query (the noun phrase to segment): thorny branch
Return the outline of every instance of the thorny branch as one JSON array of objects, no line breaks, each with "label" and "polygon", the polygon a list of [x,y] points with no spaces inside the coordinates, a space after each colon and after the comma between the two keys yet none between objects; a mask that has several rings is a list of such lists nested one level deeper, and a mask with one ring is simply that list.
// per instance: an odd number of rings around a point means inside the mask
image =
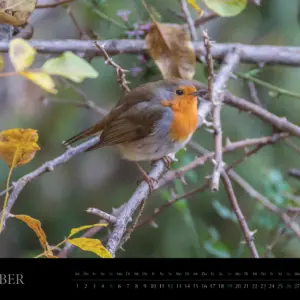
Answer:
[{"label": "thorny branch", "polygon": [[[243,155],[243,156],[235,161],[229,166],[225,168],[226,172],[231,176],[231,174],[236,174],[232,169],[257,152],[266,145],[274,143],[278,140],[285,137],[285,135],[280,135],[276,134],[271,137],[264,137],[256,139],[251,139],[237,142],[231,144],[232,148],[230,149],[226,148],[222,151],[233,151],[239,148],[245,148],[252,145],[256,147],[252,150]],[[199,149],[197,150],[202,156],[197,159],[199,164],[193,164],[193,162],[188,165],[186,169],[183,167],[175,171],[170,171],[165,174],[160,180],[157,188],[160,188],[176,178],[181,177],[185,174],[184,173],[197,167],[197,165],[203,164],[209,160],[214,154],[214,152],[203,151]],[[155,210],[151,216],[137,225],[140,226],[151,221],[159,214],[172,205],[176,202],[183,198],[187,198],[197,193],[201,192],[205,190],[209,187],[209,181],[202,186],[193,190],[189,191],[170,200],[159,208]]]},{"label": "thorny branch", "polygon": [[213,105],[213,120],[215,140],[215,153],[214,166],[213,173],[211,179],[211,191],[219,191],[219,183],[220,175],[223,169],[222,144],[222,138],[221,111],[223,99],[222,98],[222,91],[226,83],[229,79],[233,71],[237,65],[239,61],[239,49],[234,49],[233,53],[228,53],[222,66],[218,74],[215,78],[215,80],[212,86],[211,101]]},{"label": "thorny branch", "polygon": [[[263,147],[263,146],[272,144],[281,139],[285,139],[290,135],[285,133],[281,133],[279,134],[275,134],[271,136],[267,136],[258,138],[248,139],[230,143],[230,144],[223,147],[222,150],[223,153],[236,151],[237,149],[250,147],[255,146]],[[208,152],[199,157],[195,159],[190,163],[178,169],[173,171],[169,171],[163,176],[159,182],[158,186],[161,187],[172,181],[176,178],[182,177],[188,172],[196,168],[201,165],[203,165],[209,160],[213,158],[216,152]],[[247,155],[249,155],[249,151],[248,153]]]},{"label": "thorny branch", "polygon": [[183,12],[185,18],[188,25],[192,40],[192,41],[196,42],[198,40],[197,35],[197,33],[195,25],[191,15],[188,8],[188,4],[186,0],[180,0],[181,8]]},{"label": "thorny branch", "polygon": [[[27,184],[41,175],[46,172],[54,169],[54,167],[58,166],[68,161],[76,155],[85,151],[89,147],[97,143],[98,138],[95,138],[83,143],[77,147],[68,149],[67,151],[58,157],[45,163],[34,171],[20,178],[14,185],[8,200],[7,211],[5,218],[7,220],[7,215],[11,210],[20,193]],[[265,121],[286,131],[292,135],[300,136],[300,128],[284,119],[278,117],[273,114],[266,111],[262,108],[255,105],[243,99],[234,96],[227,92],[224,97],[224,102],[237,107],[240,109],[250,112]],[[121,234],[124,234],[128,220],[142,201],[148,196],[149,190],[149,186],[143,181],[138,187],[127,203],[123,211],[115,225],[115,231],[111,234],[111,239],[108,245],[111,251],[116,251],[121,239]],[[163,173],[165,164],[159,160],[150,173],[150,176],[157,180]],[[289,221],[285,218],[289,216],[283,216],[285,222]],[[203,114],[202,121],[204,120],[206,114]],[[198,110],[203,112],[203,106]],[[201,105],[206,105],[208,108],[206,101]],[[209,109],[205,112],[208,113]],[[200,121],[199,126],[202,124]]]},{"label": "thorny branch", "polygon": [[95,43],[96,47],[102,50],[105,57],[106,58],[105,63],[110,65],[116,70],[117,78],[118,78],[117,81],[126,92],[130,91],[130,88],[128,87],[128,83],[125,76],[125,73],[129,71],[125,70],[113,61],[109,56],[105,49],[105,44],[103,47],[100,43],[96,42]]},{"label": "thorny branch", "polygon": [[[300,213],[300,209],[293,207],[287,207],[283,210],[280,209],[264,196],[257,191],[247,182],[232,169],[242,162],[247,158],[256,153],[265,146],[287,136],[275,134],[270,140],[269,137],[264,137],[260,139],[253,139],[249,141],[249,145],[255,145],[255,142],[257,142],[257,146],[253,149],[227,167],[225,169],[230,178],[243,188],[249,195],[251,197],[255,199],[263,205],[266,209],[275,214],[278,215],[288,228],[291,228],[298,237],[300,237],[300,228],[298,224],[294,222],[292,218],[291,219],[287,213],[288,212]],[[138,223],[137,228],[149,223],[153,222],[156,217],[168,208],[178,201],[184,198],[188,198],[197,193],[205,191],[209,186],[209,182],[207,182],[199,188],[196,188],[183,194],[171,199],[160,207],[154,210],[152,215],[143,220]],[[199,151],[205,157],[207,162],[209,156],[213,152],[203,151]],[[242,146],[243,142],[245,147],[248,145],[242,141],[238,141],[235,146]],[[160,187],[164,184],[160,184],[159,187]],[[160,180],[163,181],[164,177]]]},{"label": "thorny branch", "polygon": [[35,8],[40,9],[53,8],[58,6],[67,4],[72,2],[76,0],[61,0],[59,1],[55,1],[57,2],[50,1],[49,3],[41,4],[37,4],[35,7]]},{"label": "thorny branch", "polygon": [[240,208],[236,197],[231,183],[230,179],[227,174],[223,169],[221,172],[221,177],[222,179],[229,198],[234,211],[237,217],[239,223],[245,236],[246,242],[254,258],[259,258],[258,252],[255,246],[253,237],[254,233],[252,233],[249,229],[246,221]]},{"label": "thorny branch", "polygon": [[[241,63],[272,65],[280,65],[297,67],[300,66],[300,47],[288,46],[258,45],[214,43],[211,49],[212,57],[216,60],[222,61],[229,52],[238,47],[241,51],[240,60]],[[104,56],[104,53],[95,44],[95,40],[87,40],[68,39],[64,40],[28,40],[28,42],[38,53],[53,54],[59,54],[65,51],[84,52],[98,56]],[[126,54],[145,54],[147,50],[145,40],[130,40],[126,39],[116,40],[98,40],[97,42],[104,47],[106,51],[109,55]],[[206,52],[205,47],[203,42],[192,42],[197,55],[204,56]],[[3,53],[8,52],[9,46],[9,41],[0,40],[0,52]]]},{"label": "thorny branch", "polygon": [[[80,40],[57,40],[45,41],[30,40],[29,42],[39,53],[60,53],[67,50],[92,54],[105,57],[107,63],[113,66],[116,70],[119,82],[125,90],[129,90],[123,69],[112,61],[109,55],[124,54],[140,54],[146,51],[145,42],[141,40],[114,40],[102,41]],[[210,49],[213,59],[224,60],[236,47],[241,51],[236,58],[236,62],[262,64],[273,64],[291,66],[300,66],[300,47],[259,46],[230,44],[220,44],[214,43]],[[223,96],[224,103],[245,111],[254,115],[284,132],[277,135],[277,138],[267,139],[254,142],[249,140],[237,142],[223,148],[221,143],[220,147],[216,147],[215,151],[201,159],[203,163],[217,154],[221,155],[221,163],[223,151],[232,151],[235,143],[236,150],[243,142],[257,144],[258,148],[290,135],[300,136],[300,128],[287,120],[276,116],[260,107],[224,91]],[[117,217],[97,210],[99,216],[112,224],[113,230],[108,240],[107,247],[114,257],[120,245],[132,216],[141,203],[149,196],[149,185],[142,181],[130,199],[124,205]],[[12,192],[8,201],[6,219],[20,193],[27,184],[41,175],[68,161],[73,157],[98,142],[98,138],[94,138],[74,148],[67,149],[62,155],[47,162],[34,171],[22,177],[9,188]],[[267,199],[254,190],[249,184],[236,176],[231,166],[224,171],[220,170],[218,176],[221,174],[229,196],[237,212],[237,203],[229,177],[237,182],[255,198],[271,211],[279,215],[284,223],[300,237],[300,227],[292,221],[290,217]],[[202,102],[199,112],[199,127],[204,122],[207,114],[210,110],[212,104],[216,104],[213,96]],[[149,173],[151,177],[158,180],[166,170],[163,161],[158,161]],[[227,75],[221,78],[222,70],[219,75],[221,79],[217,78],[212,92],[220,91],[228,79],[234,66],[231,66]],[[238,213],[245,236],[254,256],[257,256],[249,234],[249,230],[242,221],[243,216]],[[203,56],[208,51],[204,42],[193,42],[196,54]],[[0,41],[0,52],[8,52],[9,41]],[[210,185],[207,184],[184,195],[185,197],[205,189]],[[196,159],[193,168],[201,164],[201,160]],[[173,203],[184,196],[179,196],[166,205]],[[156,189],[162,186],[160,181]],[[95,208],[88,211],[95,213]],[[254,150],[244,156],[253,154]],[[193,26],[188,25],[192,32]],[[216,111],[216,118],[220,113]],[[62,0],[61,2],[72,2]],[[90,235],[92,231],[85,234]],[[188,15],[186,16],[189,24]],[[225,68],[231,65],[227,64]]]}]

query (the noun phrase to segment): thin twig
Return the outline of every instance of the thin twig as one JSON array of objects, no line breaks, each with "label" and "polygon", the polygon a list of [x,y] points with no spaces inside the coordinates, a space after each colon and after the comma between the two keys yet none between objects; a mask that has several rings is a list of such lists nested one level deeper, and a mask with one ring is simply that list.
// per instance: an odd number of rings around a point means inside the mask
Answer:
[{"label": "thin twig", "polygon": [[126,92],[130,91],[130,88],[128,87],[128,83],[126,79],[125,74],[129,70],[126,70],[121,67],[117,64],[111,59],[103,46],[97,42],[95,42],[96,47],[97,47],[102,50],[106,59],[105,63],[110,65],[114,68],[115,68],[118,80],[117,80],[118,82]]},{"label": "thin twig", "polygon": [[[278,229],[276,234],[272,242],[268,245],[267,244],[267,249],[264,255],[264,257],[268,257],[272,252],[272,251],[275,246],[279,241],[280,237],[281,237],[287,232],[287,228],[285,227]],[[298,217],[299,213],[295,213],[295,215],[290,219],[293,221]]]},{"label": "thin twig", "polygon": [[231,181],[224,169],[221,173],[221,177],[224,185],[227,192],[227,194],[233,209],[236,215],[241,228],[245,237],[246,242],[254,258],[259,258],[259,255],[254,243],[254,233],[250,231],[244,216],[240,208],[236,197],[232,186]]},{"label": "thin twig", "polygon": [[279,95],[284,95],[298,99],[300,99],[300,94],[298,93],[292,92],[290,91],[271,84],[267,82],[261,80],[257,78],[250,75],[241,73],[239,72],[235,72],[235,76],[236,75],[241,78],[251,81],[276,93]]},{"label": "thin twig", "polygon": [[91,109],[97,113],[102,116],[105,116],[107,113],[108,115],[108,110],[105,109],[97,105],[94,101],[90,100],[84,91],[80,88],[73,84],[69,81],[63,78],[60,78],[61,82],[62,80],[66,86],[71,88],[82,97],[83,105],[83,107],[86,107]]},{"label": "thin twig", "polygon": [[296,145],[293,141],[290,140],[292,139],[286,139],[285,143],[292,149],[297,153],[300,154],[300,147]]},{"label": "thin twig", "polygon": [[207,98],[212,102],[213,85],[214,77],[214,66],[213,59],[211,53],[212,42],[210,40],[206,31],[204,29],[203,31],[203,38],[204,44],[206,51],[205,56],[205,60],[207,65],[208,71],[208,79],[207,77],[208,85],[207,83],[208,89]]},{"label": "thin twig", "polygon": [[[294,212],[298,213],[300,209],[293,211],[294,207],[286,207],[283,211],[280,209],[264,196],[257,191],[247,182],[232,169],[242,162],[251,155],[255,154],[255,153],[261,149],[264,145],[258,145],[257,147],[232,163],[231,165],[225,168],[226,171],[230,178],[242,187],[250,196],[258,201],[267,209],[271,212],[275,214],[280,216],[281,220],[285,223],[287,227],[292,229],[297,236],[300,237],[300,229],[299,225],[292,220],[285,211]],[[139,222],[136,227],[138,228],[146,224],[150,223],[160,214],[177,202],[184,198],[188,199],[190,197],[197,193],[205,191],[209,186],[209,181],[199,188],[196,188],[174,198],[165,203],[165,204],[154,210],[153,214],[145,219]]]},{"label": "thin twig", "polygon": [[254,83],[250,81],[248,83],[249,93],[250,91],[250,96],[252,101],[259,106],[263,107],[263,106],[257,94],[257,91]]},{"label": "thin twig", "polygon": [[198,39],[196,29],[192,17],[188,8],[188,5],[186,0],[180,0],[181,8],[186,20],[186,21],[188,25],[192,40],[195,41],[199,40]]},{"label": "thin twig", "polygon": [[94,214],[99,216],[106,221],[111,224],[115,224],[117,219],[116,217],[100,210],[96,208],[88,208],[86,211],[89,213]]},{"label": "thin twig", "polygon": [[216,18],[221,17],[216,13],[213,12],[206,15],[207,16],[202,16],[197,19],[194,21],[194,25],[196,28]]},{"label": "thin twig", "polygon": [[288,170],[288,175],[297,179],[300,179],[300,170],[298,169],[292,168]]},{"label": "thin twig", "polygon": [[[61,251],[58,256],[61,258],[66,258],[72,251],[75,247],[73,244],[69,243],[67,243],[63,249]],[[89,229],[81,236],[84,237],[92,237],[104,229],[104,227],[102,226],[97,226]],[[112,212],[113,213],[109,214],[117,219],[126,205],[126,203],[123,203],[118,209],[112,208]],[[99,223],[103,221],[102,217],[99,221]],[[129,222],[131,222],[133,220],[130,218]]]},{"label": "thin twig", "polygon": [[272,125],[282,132],[287,132],[295,136],[300,137],[300,127],[288,121],[286,117],[280,117],[273,114],[257,105],[254,104],[244,99],[235,96],[228,92],[224,92],[224,97],[223,101],[224,103],[239,109],[239,110],[248,112],[258,117],[262,120],[271,125]]},{"label": "thin twig", "polygon": [[24,176],[14,183],[13,189],[8,199],[6,211],[4,219],[3,228],[4,228],[7,217],[19,195],[26,185],[41,175],[47,172],[52,171],[58,166],[69,161],[73,157],[78,154],[84,152],[88,148],[94,145],[99,141],[98,137],[90,139],[86,142],[81,144],[76,147],[67,149],[63,154],[41,165],[40,167]]},{"label": "thin twig", "polygon": [[[210,186],[209,181],[199,188],[196,188],[181,195],[175,197],[170,200],[159,208],[155,209],[154,213],[151,216],[139,223],[137,227],[139,227],[145,224],[153,221],[156,216],[175,203],[183,198],[187,198],[197,193],[201,192],[205,190]],[[244,161],[252,155],[256,153],[262,148],[267,145],[272,141],[275,142],[279,137],[277,134],[272,140],[267,138],[265,142],[257,141],[257,146],[252,150],[246,153],[240,158],[234,161],[230,166],[226,167],[226,171],[230,175],[235,172],[232,169]],[[159,184],[157,188],[161,188],[165,183],[169,182],[177,177],[181,176],[181,171],[178,172],[174,171],[169,171],[159,182]],[[208,152],[201,157],[205,157],[203,163],[209,160],[209,159],[214,152],[210,152],[204,151]],[[173,174],[166,179],[164,177],[169,173]],[[236,143],[238,143],[241,145],[246,145],[241,141]],[[202,150],[198,151],[203,154]]]},{"label": "thin twig", "polygon": [[251,197],[255,199],[260,202],[263,206],[271,212],[276,214],[280,216],[281,220],[285,223],[287,227],[292,229],[297,236],[300,237],[300,228],[298,224],[292,221],[292,220],[287,213],[283,211],[275,205],[268,199],[257,191],[246,181],[236,173],[234,173],[230,171],[228,174],[232,180],[233,180],[243,188],[249,195]]},{"label": "thin twig", "polygon": [[61,1],[57,1],[53,3],[39,4],[36,5],[35,8],[39,9],[54,8],[61,5],[67,4],[76,0],[59,0]]},{"label": "thin twig", "polygon": [[219,183],[220,175],[223,169],[222,141],[221,109],[223,100],[222,97],[222,91],[225,87],[226,82],[228,81],[232,73],[238,64],[239,62],[239,52],[238,48],[227,55],[223,64],[218,74],[215,78],[212,88],[212,93],[210,101],[212,102],[213,106],[213,118],[215,141],[215,150],[214,167],[211,179],[211,191],[219,191]]},{"label": "thin twig", "polygon": [[[80,108],[84,108],[92,110],[99,114],[101,116],[107,115],[106,114],[106,110],[98,106],[94,103],[92,101],[88,100],[90,102],[84,102],[69,100],[61,100],[57,101],[51,98],[46,98],[42,100],[42,101],[46,103],[50,102],[52,104],[61,105],[65,105],[72,106]],[[1,197],[1,193],[0,195]]]},{"label": "thin twig", "polygon": [[[208,160],[213,158],[216,152],[209,152],[197,158],[190,163],[180,168],[173,171],[169,171],[163,176],[159,182],[158,186],[159,188],[174,180],[176,178],[182,177],[186,173],[196,168],[201,165],[205,164]],[[271,136],[260,137],[260,138],[247,139],[236,142],[233,142],[228,145],[224,146],[222,150],[224,153],[228,152],[232,152],[238,149],[253,146],[260,146],[260,147],[274,143],[280,139],[283,139],[289,136],[289,135],[285,133],[275,134]],[[248,152],[244,155],[248,156],[251,155],[251,152]]]}]

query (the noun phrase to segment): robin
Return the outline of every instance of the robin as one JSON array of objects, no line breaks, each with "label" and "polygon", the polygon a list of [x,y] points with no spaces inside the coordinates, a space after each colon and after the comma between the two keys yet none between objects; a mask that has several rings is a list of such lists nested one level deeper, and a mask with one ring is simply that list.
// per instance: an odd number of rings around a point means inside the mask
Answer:
[{"label": "robin", "polygon": [[173,79],[171,80],[161,80],[140,85],[125,94],[108,114],[96,124],[65,141],[63,144],[67,146],[83,138],[98,135],[100,136],[99,142],[87,149],[86,152],[107,146],[117,146],[123,158],[136,163],[144,178],[148,183],[152,192],[153,188],[153,181],[139,165],[138,161],[155,161],[163,158],[169,168],[172,159],[169,157],[185,146],[189,141],[196,130],[198,122],[198,111],[199,97],[204,88],[202,84],[194,80]]}]

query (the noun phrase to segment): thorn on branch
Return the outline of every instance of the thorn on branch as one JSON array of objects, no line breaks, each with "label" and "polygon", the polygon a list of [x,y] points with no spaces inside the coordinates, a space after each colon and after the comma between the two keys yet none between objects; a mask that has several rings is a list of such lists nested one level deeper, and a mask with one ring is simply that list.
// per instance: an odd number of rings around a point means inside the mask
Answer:
[{"label": "thorn on branch", "polygon": [[100,216],[102,218],[109,223],[112,224],[116,223],[117,218],[114,216],[100,210],[96,208],[88,208],[86,211],[86,212]]},{"label": "thorn on branch", "polygon": [[96,41],[94,42],[96,46],[96,47],[102,51],[106,59],[105,62],[105,64],[111,65],[116,71],[117,79],[118,84],[127,92],[131,90],[130,89],[128,86],[129,82],[126,80],[125,73],[130,71],[124,69],[119,65],[114,62],[109,56],[104,47]]}]

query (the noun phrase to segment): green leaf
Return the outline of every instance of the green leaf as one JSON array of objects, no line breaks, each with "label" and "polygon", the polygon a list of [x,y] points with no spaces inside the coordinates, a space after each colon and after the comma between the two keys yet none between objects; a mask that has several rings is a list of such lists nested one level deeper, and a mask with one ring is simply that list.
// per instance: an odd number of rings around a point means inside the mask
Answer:
[{"label": "green leaf", "polygon": [[171,197],[170,192],[166,189],[162,190],[161,189],[160,194],[161,196],[164,200],[169,201]]},{"label": "green leaf", "polygon": [[204,243],[204,247],[207,252],[219,258],[230,258],[231,256],[229,249],[227,248],[225,244],[219,241],[213,242],[208,241]]},{"label": "green leaf", "polygon": [[186,212],[188,208],[186,200],[187,199],[183,199],[178,201],[174,204],[177,209],[181,212]]},{"label": "green leaf", "polygon": [[209,227],[208,230],[208,232],[210,236],[212,241],[215,242],[219,240],[220,239],[220,235],[218,231],[215,227]]},{"label": "green leaf", "polygon": [[217,212],[223,219],[227,219],[232,221],[236,223],[237,221],[237,219],[235,213],[227,208],[228,207],[223,206],[218,200],[214,200],[212,203],[213,206]]},{"label": "green leaf", "polygon": [[234,16],[238,14],[244,10],[247,5],[247,0],[204,0],[204,2],[208,8],[209,8],[214,11],[218,14],[223,17],[229,17]]},{"label": "green leaf", "polygon": [[78,83],[82,82],[86,78],[95,78],[99,75],[97,71],[87,62],[83,59],[68,50],[61,55],[57,57],[50,59],[43,64],[42,69],[43,71],[49,74],[62,76],[67,78],[73,81]]}]

